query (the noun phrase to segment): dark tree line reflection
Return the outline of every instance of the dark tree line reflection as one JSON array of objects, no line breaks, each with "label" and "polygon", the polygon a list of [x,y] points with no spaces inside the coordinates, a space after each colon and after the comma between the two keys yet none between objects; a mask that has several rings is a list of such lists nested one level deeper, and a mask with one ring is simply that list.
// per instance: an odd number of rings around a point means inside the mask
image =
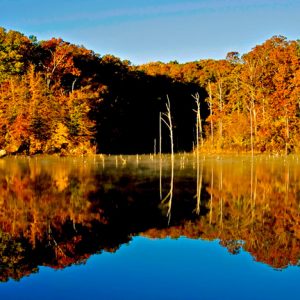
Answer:
[{"label": "dark tree line reflection", "polygon": [[84,263],[92,254],[104,251],[115,252],[122,244],[127,243],[136,235],[141,235],[151,238],[177,237],[184,236],[195,239],[220,240],[220,244],[234,254],[238,254],[242,248],[252,254],[255,260],[265,263],[275,268],[284,268],[290,265],[298,265],[300,252],[300,169],[297,157],[282,158],[263,157],[251,159],[246,157],[232,158],[200,157],[200,162],[192,156],[176,155],[175,160],[172,207],[169,215],[170,207],[161,201],[159,187],[161,182],[163,195],[168,195],[172,169],[169,157],[163,157],[163,167],[160,173],[159,159],[154,156],[141,157],[137,156],[121,157],[98,156],[94,158],[29,158],[10,158],[0,161],[0,280],[17,279],[38,271],[38,266],[49,266],[53,268],[63,268],[70,265]]}]

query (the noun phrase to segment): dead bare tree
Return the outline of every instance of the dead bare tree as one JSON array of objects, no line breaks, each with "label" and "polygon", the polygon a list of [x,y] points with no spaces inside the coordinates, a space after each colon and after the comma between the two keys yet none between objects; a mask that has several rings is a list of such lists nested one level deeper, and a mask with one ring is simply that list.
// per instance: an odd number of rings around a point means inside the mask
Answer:
[{"label": "dead bare tree", "polygon": [[196,113],[196,139],[197,149],[199,145],[199,140],[202,147],[203,147],[203,134],[201,118],[200,101],[200,97],[198,92],[194,95],[191,96],[195,99],[197,109],[193,111]]},{"label": "dead bare tree", "polygon": [[169,130],[170,139],[171,161],[171,172],[170,187],[169,192],[166,197],[162,200],[162,203],[167,203],[168,211],[167,210],[168,223],[169,225],[171,218],[171,211],[173,195],[174,175],[174,148],[173,129],[171,113],[170,101],[168,95],[167,96],[167,100],[166,107],[167,111],[164,113],[162,113],[162,118],[161,120],[165,123]]}]

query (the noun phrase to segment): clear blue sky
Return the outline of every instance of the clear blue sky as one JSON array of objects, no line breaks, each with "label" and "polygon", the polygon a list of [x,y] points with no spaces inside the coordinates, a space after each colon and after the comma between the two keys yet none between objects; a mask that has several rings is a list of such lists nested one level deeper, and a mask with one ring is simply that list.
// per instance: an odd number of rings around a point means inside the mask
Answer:
[{"label": "clear blue sky", "polygon": [[35,35],[39,40],[48,39],[52,37],[60,37],[67,41],[84,46],[102,55],[109,53],[124,59],[128,59],[135,64],[158,60],[166,62],[172,60],[183,62],[209,58],[223,59],[228,51],[237,51],[242,54],[274,35],[283,35],[290,39],[300,39],[300,0],[181,0],[13,0],[0,0],[0,26],[10,29],[18,30],[27,35]]}]

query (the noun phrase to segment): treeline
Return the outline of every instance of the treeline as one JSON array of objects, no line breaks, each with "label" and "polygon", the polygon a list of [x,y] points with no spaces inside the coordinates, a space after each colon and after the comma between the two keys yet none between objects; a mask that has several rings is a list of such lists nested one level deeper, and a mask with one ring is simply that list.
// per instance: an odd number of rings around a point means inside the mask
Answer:
[{"label": "treeline", "polygon": [[[300,92],[300,57],[299,42],[287,40],[282,36],[272,38],[241,57],[235,52],[228,53],[225,60],[203,60],[182,64],[176,62],[164,63],[159,62],[136,66],[111,55],[101,56],[81,46],[74,45],[56,38],[46,41],[39,41],[33,36],[27,37],[18,32],[0,28],[0,148],[12,154],[58,153],[65,154],[100,153],[141,153],[157,151],[159,124],[159,112],[164,112],[167,94],[170,98],[176,151],[191,151],[196,144],[196,103],[192,96],[199,95],[202,125],[203,130],[199,132],[204,141],[200,145],[204,151],[298,152],[300,147],[299,130]],[[169,151],[168,131],[163,127],[163,151]]]}]

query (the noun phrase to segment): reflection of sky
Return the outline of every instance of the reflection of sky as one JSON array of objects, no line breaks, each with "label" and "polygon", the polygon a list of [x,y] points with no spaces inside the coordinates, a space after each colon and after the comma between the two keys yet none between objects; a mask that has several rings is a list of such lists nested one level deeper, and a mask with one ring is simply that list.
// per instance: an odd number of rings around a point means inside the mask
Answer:
[{"label": "reflection of sky", "polygon": [[238,255],[229,254],[226,249],[218,245],[218,242],[210,242],[181,238],[177,240],[152,240],[140,237],[135,237],[129,246],[124,244],[115,254],[105,253],[91,257],[85,265],[69,267],[61,271],[55,271],[49,268],[41,268],[39,274],[24,278],[19,282],[10,281],[9,283],[0,284],[0,299],[44,299],[139,299],[274,299],[295,299],[298,293],[297,289],[300,269],[294,266],[282,271],[276,271],[263,264],[254,262],[250,255],[244,252]]},{"label": "reflection of sky", "polygon": [[185,61],[211,57],[216,58],[223,58],[228,51],[236,50],[243,53],[250,50],[253,46],[276,34],[286,35],[290,39],[299,38],[298,14],[300,7],[300,2],[296,0],[190,0],[129,0],[125,1],[117,0],[106,1],[102,0],[54,0],[50,1],[30,0],[0,0],[1,9],[0,14],[1,26],[18,30],[27,34],[34,34],[40,39],[47,39],[53,36],[60,36],[64,39],[79,44],[83,44],[101,54],[112,53],[124,59],[129,59],[136,63],[145,62],[151,60],[174,60]]}]

